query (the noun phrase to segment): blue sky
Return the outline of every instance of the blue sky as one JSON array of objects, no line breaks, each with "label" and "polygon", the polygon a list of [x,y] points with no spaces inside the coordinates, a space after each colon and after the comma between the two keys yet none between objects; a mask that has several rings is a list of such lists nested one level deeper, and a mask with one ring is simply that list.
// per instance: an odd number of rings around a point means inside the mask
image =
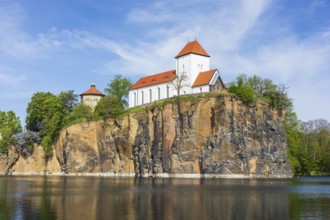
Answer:
[{"label": "blue sky", "polygon": [[79,94],[88,89],[91,82],[95,82],[99,90],[103,91],[109,81],[117,74],[124,75],[134,81],[140,77],[176,68],[174,57],[188,41],[197,39],[211,56],[211,67],[219,69],[224,82],[232,81],[240,72],[249,75],[257,74],[276,83],[282,83],[289,87],[289,95],[294,101],[295,110],[299,118],[304,121],[320,118],[330,121],[330,103],[329,99],[330,75],[330,0],[238,0],[234,1],[222,0],[164,0],[160,1],[144,0],[135,1],[107,0],[0,0],[0,111],[14,110],[24,122],[26,107],[33,93],[40,91],[58,93],[65,90],[73,90]]}]

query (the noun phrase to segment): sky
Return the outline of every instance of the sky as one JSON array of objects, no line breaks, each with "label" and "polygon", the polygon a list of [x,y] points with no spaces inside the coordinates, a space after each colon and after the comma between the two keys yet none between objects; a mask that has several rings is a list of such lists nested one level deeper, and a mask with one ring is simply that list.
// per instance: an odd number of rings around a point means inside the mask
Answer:
[{"label": "sky", "polygon": [[0,0],[0,111],[14,110],[24,123],[27,104],[35,92],[50,92],[57,94],[62,91],[73,90],[79,94],[90,88],[90,82],[95,82],[97,88],[102,91],[117,73],[136,81],[139,77],[175,69],[175,57],[188,41],[192,41],[196,38],[211,57],[211,68],[217,68],[224,82],[231,82],[241,73],[251,76],[255,74],[271,80],[277,84],[285,84],[288,88],[288,93],[294,104],[294,109],[300,120],[306,121],[321,118],[330,121],[330,0],[205,0],[201,1],[193,0],[48,0]]}]

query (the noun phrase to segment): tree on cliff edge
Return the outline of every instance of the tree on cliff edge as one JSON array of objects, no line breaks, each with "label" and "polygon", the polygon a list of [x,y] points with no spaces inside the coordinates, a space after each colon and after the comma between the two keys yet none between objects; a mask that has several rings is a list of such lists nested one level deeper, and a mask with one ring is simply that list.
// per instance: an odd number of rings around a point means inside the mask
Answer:
[{"label": "tree on cliff edge", "polygon": [[105,93],[108,95],[113,96],[117,96],[119,100],[122,104],[124,108],[127,108],[128,106],[127,97],[128,99],[129,90],[132,85],[132,82],[127,78],[123,77],[120,75],[115,75],[115,77],[111,82],[107,84],[108,88],[105,88]]}]

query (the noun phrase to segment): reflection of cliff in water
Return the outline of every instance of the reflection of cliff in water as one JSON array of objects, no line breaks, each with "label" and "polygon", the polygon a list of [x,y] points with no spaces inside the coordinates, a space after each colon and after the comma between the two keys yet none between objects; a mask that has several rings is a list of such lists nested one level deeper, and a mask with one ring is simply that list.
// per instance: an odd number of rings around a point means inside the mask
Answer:
[{"label": "reflection of cliff in water", "polygon": [[[330,212],[327,208],[330,201],[330,196],[321,197],[306,197],[295,191],[297,185],[289,180],[249,179],[192,179],[114,178],[79,177],[0,177],[0,219],[290,219],[303,217],[330,216]],[[329,181],[324,187],[330,194]],[[313,207],[319,207],[316,214]],[[311,189],[311,187],[303,187],[303,189]]]}]

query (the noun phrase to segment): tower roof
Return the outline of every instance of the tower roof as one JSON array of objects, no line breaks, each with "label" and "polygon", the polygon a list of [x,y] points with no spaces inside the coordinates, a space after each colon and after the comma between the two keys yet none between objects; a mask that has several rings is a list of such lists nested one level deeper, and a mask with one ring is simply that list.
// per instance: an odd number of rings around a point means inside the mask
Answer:
[{"label": "tower roof", "polygon": [[96,88],[95,83],[91,83],[91,88],[87,90],[81,94],[80,95],[80,96],[87,95],[92,95],[101,96],[105,96],[105,94],[104,94],[97,89],[96,90],[95,86]]},{"label": "tower roof", "polygon": [[177,58],[191,53],[194,54],[200,55],[208,57],[211,57],[208,54],[199,43],[196,39],[195,41],[189,42],[185,45],[185,46],[179,53],[175,58]]}]

